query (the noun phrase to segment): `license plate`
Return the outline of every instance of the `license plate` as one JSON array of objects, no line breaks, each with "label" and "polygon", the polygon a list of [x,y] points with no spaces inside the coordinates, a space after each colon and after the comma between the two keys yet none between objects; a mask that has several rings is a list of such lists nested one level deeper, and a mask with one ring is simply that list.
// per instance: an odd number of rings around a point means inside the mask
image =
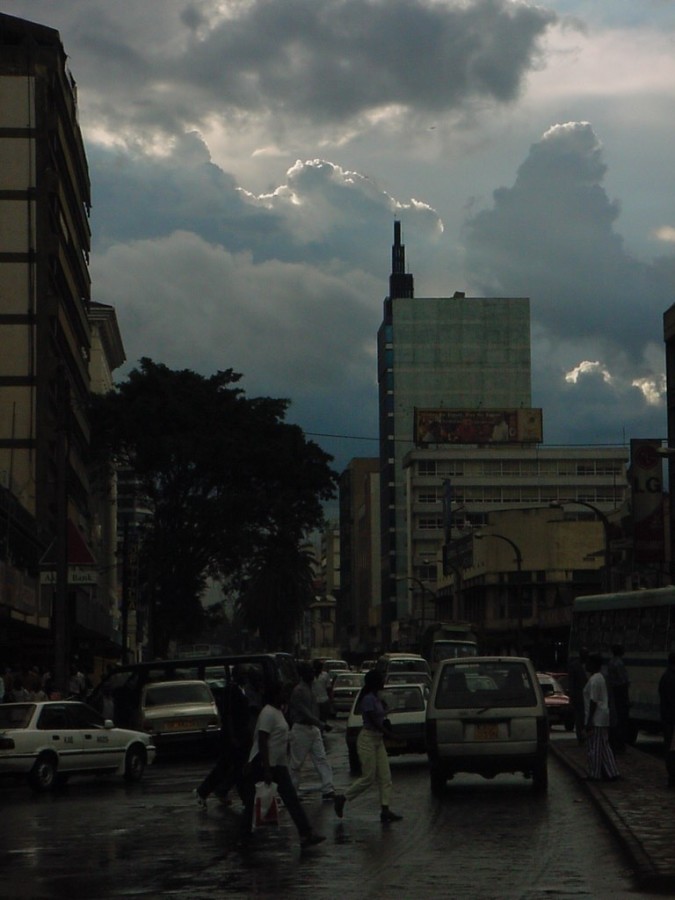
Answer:
[{"label": "license plate", "polygon": [[166,722],[166,729],[170,731],[191,730],[198,727],[198,723],[194,720],[175,720]]},{"label": "license plate", "polygon": [[479,741],[494,741],[498,739],[499,735],[498,725],[495,723],[483,723],[474,725],[474,740]]}]

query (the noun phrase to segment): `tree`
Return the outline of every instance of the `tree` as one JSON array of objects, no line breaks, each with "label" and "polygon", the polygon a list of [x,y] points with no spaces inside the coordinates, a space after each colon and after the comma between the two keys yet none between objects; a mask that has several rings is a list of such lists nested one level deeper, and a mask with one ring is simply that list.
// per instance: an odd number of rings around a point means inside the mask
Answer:
[{"label": "tree", "polygon": [[92,452],[100,459],[112,458],[133,471],[152,512],[140,552],[145,568],[155,653],[164,654],[170,639],[195,637],[205,621],[200,599],[209,573],[235,583],[255,570],[275,539],[281,535],[297,547],[306,533],[323,522],[322,502],[333,497],[337,475],[328,467],[332,458],[304,436],[301,429],[284,421],[289,401],[269,398],[246,398],[236,384],[242,377],[230,369],[205,377],[189,370],[175,371],[144,357],[125,382],[106,395],[91,398]]},{"label": "tree", "polygon": [[294,634],[304,611],[315,598],[312,550],[301,547],[289,536],[282,534],[271,535],[250,566],[249,578],[238,604],[242,621],[251,630],[257,630],[266,650],[293,650]]}]

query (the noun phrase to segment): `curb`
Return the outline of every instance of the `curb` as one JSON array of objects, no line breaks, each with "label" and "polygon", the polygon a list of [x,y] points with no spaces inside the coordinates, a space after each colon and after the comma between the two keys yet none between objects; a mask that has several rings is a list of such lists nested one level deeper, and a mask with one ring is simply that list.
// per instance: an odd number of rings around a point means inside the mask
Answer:
[{"label": "curb", "polygon": [[635,882],[640,889],[666,893],[675,893],[675,871],[670,870],[665,872],[654,862],[637,835],[633,831],[613,804],[608,791],[621,790],[620,785],[605,789],[597,783],[586,781],[586,770],[582,767],[554,742],[549,742],[549,749],[564,766],[579,778],[582,786],[594,801],[603,819],[620,845],[633,871]]}]

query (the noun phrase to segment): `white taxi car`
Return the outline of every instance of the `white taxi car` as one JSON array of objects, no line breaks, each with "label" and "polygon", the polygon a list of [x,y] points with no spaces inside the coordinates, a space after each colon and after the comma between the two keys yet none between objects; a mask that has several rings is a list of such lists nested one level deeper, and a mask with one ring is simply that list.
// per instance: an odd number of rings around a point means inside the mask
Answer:
[{"label": "white taxi car", "polygon": [[0,704],[0,775],[25,776],[34,789],[43,791],[66,781],[71,775],[120,773],[129,781],[140,781],[146,766],[155,760],[155,747],[150,737],[144,733],[118,728],[85,703],[70,701],[42,701]]}]

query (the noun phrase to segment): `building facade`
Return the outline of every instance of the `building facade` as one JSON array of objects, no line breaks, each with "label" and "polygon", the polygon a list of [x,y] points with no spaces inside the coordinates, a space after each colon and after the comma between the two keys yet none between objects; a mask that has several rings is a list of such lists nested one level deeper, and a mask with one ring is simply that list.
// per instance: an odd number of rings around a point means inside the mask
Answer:
[{"label": "building facade", "polygon": [[[86,156],[78,120],[77,93],[58,31],[0,13],[0,345],[0,471],[11,502],[8,522],[22,523],[23,539],[31,521],[29,560],[19,557],[6,541],[4,549],[0,637],[11,650],[18,632],[30,640],[35,663],[52,664],[39,656],[39,636],[55,655],[53,666],[58,685],[64,685],[68,661],[77,650],[79,613],[91,626],[99,563],[94,553],[96,521],[91,502],[88,407],[92,337],[90,281],[88,266],[90,246],[90,186]],[[90,640],[92,629],[84,625],[83,640]]]},{"label": "building facade", "polygon": [[405,248],[401,242],[400,225],[395,223],[389,296],[385,299],[383,320],[378,333],[378,372],[381,496],[381,564],[383,627],[386,636],[394,621],[410,614],[408,554],[407,498],[403,458],[414,447],[415,410],[444,408],[491,409],[529,408],[531,404],[530,322],[528,298],[468,298],[460,293],[444,298],[415,298],[412,275],[405,273]]}]

